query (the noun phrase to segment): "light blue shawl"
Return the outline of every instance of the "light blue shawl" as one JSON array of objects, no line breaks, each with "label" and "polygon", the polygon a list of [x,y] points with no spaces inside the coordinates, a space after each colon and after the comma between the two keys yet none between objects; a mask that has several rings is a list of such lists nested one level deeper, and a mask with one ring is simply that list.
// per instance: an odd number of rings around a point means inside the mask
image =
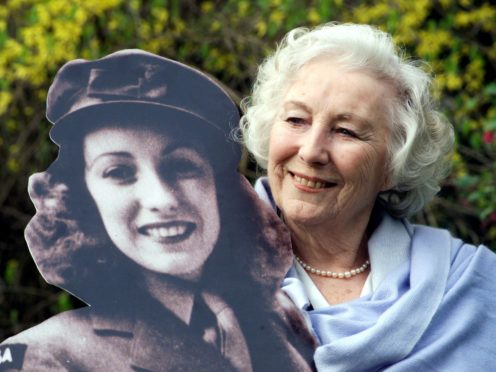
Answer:
[{"label": "light blue shawl", "polygon": [[[387,275],[372,293],[350,302],[331,306],[317,310],[309,310],[309,302],[293,266],[281,286],[301,310],[306,311],[314,331],[321,343],[315,354],[315,362],[319,371],[475,371],[496,371],[496,255],[484,246],[474,247],[454,238],[445,230],[413,225],[404,220],[397,220],[384,213],[382,221],[369,240],[369,249],[388,249],[393,251],[396,244],[408,244],[409,260]],[[270,194],[258,184],[256,188],[263,200],[270,201]]]}]

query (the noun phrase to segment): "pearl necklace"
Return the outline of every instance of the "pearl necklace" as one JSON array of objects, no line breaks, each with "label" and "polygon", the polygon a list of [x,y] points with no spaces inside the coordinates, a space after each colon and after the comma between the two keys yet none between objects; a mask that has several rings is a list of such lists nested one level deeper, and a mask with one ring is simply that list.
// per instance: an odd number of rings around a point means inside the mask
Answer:
[{"label": "pearl necklace", "polygon": [[361,266],[352,270],[343,272],[339,272],[320,270],[313,267],[302,261],[298,256],[294,255],[296,260],[307,272],[321,276],[326,277],[330,277],[340,279],[345,279],[350,278],[363,272],[368,268],[370,264],[369,259]]}]

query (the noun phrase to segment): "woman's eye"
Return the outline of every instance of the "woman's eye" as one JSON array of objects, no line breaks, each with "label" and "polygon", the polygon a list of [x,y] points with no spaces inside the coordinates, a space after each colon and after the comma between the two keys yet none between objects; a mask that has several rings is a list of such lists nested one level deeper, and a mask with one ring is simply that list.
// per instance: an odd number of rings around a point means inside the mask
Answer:
[{"label": "woman's eye", "polygon": [[336,128],[336,132],[345,136],[352,137],[356,138],[357,137],[356,133],[349,129],[345,128]]},{"label": "woman's eye", "polygon": [[287,122],[294,125],[300,125],[305,124],[305,120],[304,118],[296,117],[291,116],[291,117],[286,118],[286,122]]},{"label": "woman's eye", "polygon": [[178,160],[168,162],[163,165],[163,173],[165,177],[170,179],[187,178],[194,178],[202,175],[202,169],[195,163],[186,159],[176,159]]},{"label": "woman's eye", "polygon": [[123,182],[127,182],[132,181],[135,177],[135,171],[134,167],[122,165],[118,165],[120,166],[114,166],[110,167],[104,171],[103,176],[105,178],[109,178],[113,180]]}]

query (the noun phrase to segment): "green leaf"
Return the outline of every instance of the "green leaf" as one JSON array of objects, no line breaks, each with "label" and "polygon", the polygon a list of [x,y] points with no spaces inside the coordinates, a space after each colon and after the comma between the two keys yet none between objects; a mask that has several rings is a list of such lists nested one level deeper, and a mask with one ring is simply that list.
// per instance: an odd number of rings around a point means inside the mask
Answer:
[{"label": "green leaf", "polygon": [[482,140],[481,135],[477,133],[477,134],[472,135],[469,139],[470,146],[475,149],[478,150],[480,150],[482,144]]},{"label": "green leaf", "polygon": [[66,292],[62,292],[58,295],[57,302],[57,310],[60,312],[72,309],[72,305],[70,299],[70,295]]},{"label": "green leaf", "polygon": [[494,207],[493,206],[489,206],[487,207],[481,211],[479,215],[481,220],[485,220],[493,211],[495,211]]},{"label": "green leaf", "polygon": [[18,276],[18,272],[19,264],[17,260],[13,259],[12,259],[7,262],[6,268],[4,274],[4,278],[7,285],[11,285],[15,283]]},{"label": "green leaf", "polygon": [[16,324],[18,323],[19,313],[17,309],[11,309],[9,312],[9,319],[12,324]]},{"label": "green leaf", "polygon": [[484,128],[487,130],[491,131],[496,130],[496,118],[492,118],[494,119],[486,121],[484,123]]},{"label": "green leaf", "polygon": [[474,202],[478,201],[483,195],[481,192],[477,191],[476,191],[468,195],[468,197],[467,200],[473,203]]},{"label": "green leaf", "polygon": [[472,175],[466,175],[460,178],[455,181],[458,187],[459,186],[461,188],[469,188],[475,185],[479,181],[479,177]]},{"label": "green leaf", "polygon": [[332,15],[332,10],[333,6],[332,1],[328,0],[320,0],[318,7],[319,14],[320,14],[323,20],[330,20]]},{"label": "green leaf", "polygon": [[489,83],[484,89],[484,91],[483,91],[485,95],[496,95],[496,83]]},{"label": "green leaf", "polygon": [[476,98],[469,98],[465,103],[465,107],[470,110],[474,110],[473,109],[478,106],[477,105],[479,100]]}]

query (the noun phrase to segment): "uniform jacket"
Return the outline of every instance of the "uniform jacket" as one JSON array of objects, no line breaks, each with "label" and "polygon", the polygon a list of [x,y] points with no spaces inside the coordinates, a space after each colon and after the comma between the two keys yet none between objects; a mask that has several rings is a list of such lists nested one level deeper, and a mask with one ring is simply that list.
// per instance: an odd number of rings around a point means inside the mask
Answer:
[{"label": "uniform jacket", "polygon": [[[246,341],[239,324],[231,308],[217,296],[204,293],[202,296],[220,324],[220,346],[216,347],[204,341],[199,333],[178,319],[173,313],[152,301],[129,304],[127,308],[89,307],[65,312],[53,317],[38,325],[2,342],[0,358],[6,356],[0,364],[0,370],[47,371],[239,371],[252,371],[254,358],[250,357]],[[282,312],[278,322],[271,322],[265,331],[270,330],[280,342],[281,346],[273,345],[266,350],[258,350],[258,357],[265,359],[267,367],[275,362],[280,368],[270,370],[287,370],[302,371],[309,370],[308,360],[314,350],[307,347],[305,355],[301,353],[303,344],[291,343],[291,333],[296,323],[291,318],[291,307]],[[290,300],[279,296],[279,306],[285,307]],[[283,353],[278,356],[280,351],[283,344]],[[263,337],[263,328],[259,336]]]},{"label": "uniform jacket", "polygon": [[[128,303],[129,307],[120,309],[89,307],[65,312],[51,318],[37,326],[8,339],[2,344],[4,349],[10,345],[21,344],[27,345],[22,366],[22,371],[184,371],[203,370],[205,365],[220,370],[234,370],[229,362],[212,346],[204,342],[200,336],[168,310],[152,302],[146,303]],[[21,356],[12,354],[13,359]],[[5,370],[9,364],[3,363]],[[226,308],[221,311],[230,311]]]}]

